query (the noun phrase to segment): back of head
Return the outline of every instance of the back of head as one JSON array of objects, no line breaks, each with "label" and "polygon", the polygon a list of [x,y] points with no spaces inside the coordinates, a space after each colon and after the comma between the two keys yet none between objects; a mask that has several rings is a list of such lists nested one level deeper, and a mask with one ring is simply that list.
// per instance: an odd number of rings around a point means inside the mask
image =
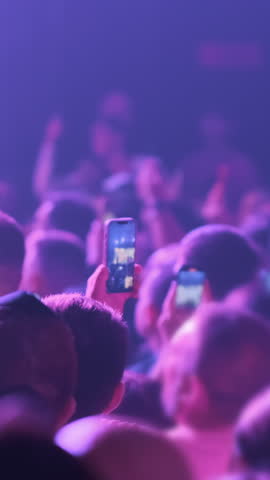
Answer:
[{"label": "back of head", "polygon": [[113,397],[114,392],[121,381],[126,363],[127,349],[127,330],[118,315],[110,309],[79,294],[49,296],[44,301],[71,329],[74,336],[76,349],[78,357],[78,384],[76,394],[77,407],[76,418],[102,413],[109,405]]},{"label": "back of head", "polygon": [[55,316],[53,312],[34,296],[20,292],[0,298],[0,390],[1,394],[24,389],[30,389],[42,398],[57,417],[62,414],[74,393],[76,377],[76,360],[72,336],[70,331],[60,319]]},{"label": "back of head", "polygon": [[250,468],[262,470],[265,469],[269,471],[270,465],[270,390],[268,389],[253,400],[246,408],[243,412],[236,426],[236,440],[237,452],[242,462]]},{"label": "back of head", "polygon": [[188,415],[195,416],[200,412],[200,420],[207,424],[209,420],[209,415],[220,425],[232,425],[242,409],[251,398],[265,388],[270,382],[270,352],[269,348],[270,336],[270,327],[267,322],[253,314],[226,305],[210,304],[198,311],[190,325],[190,331],[185,332],[178,331],[171,345],[172,354],[168,361],[172,364],[170,368],[175,374],[170,378],[173,400],[170,399],[171,413],[177,417],[182,414],[181,409],[182,405],[181,388],[185,378],[195,376],[203,387],[204,395],[200,395],[199,399],[194,397],[188,407]]},{"label": "back of head", "polygon": [[270,326],[261,318],[253,314],[221,305],[211,305],[198,312],[198,329],[197,346],[191,366],[194,371],[206,388],[211,403],[220,416],[226,421],[230,423],[237,417],[240,411],[249,400],[267,386],[270,382],[270,352],[269,348],[270,336]]},{"label": "back of head", "polygon": [[37,227],[39,228],[63,230],[75,234],[83,241],[85,241],[91,224],[95,218],[95,213],[90,201],[89,198],[81,194],[71,193],[59,193],[53,195],[41,205],[36,215]]},{"label": "back of head", "polygon": [[68,232],[53,230],[55,231],[38,231],[33,233],[28,237],[26,245],[26,255],[24,265],[22,286],[27,290],[36,292],[42,295],[47,295],[62,292],[66,289],[84,283],[86,275],[85,252],[82,242],[74,235]]},{"label": "back of head", "polygon": [[158,347],[160,343],[159,338],[158,319],[161,312],[162,305],[169,289],[173,276],[173,270],[171,262],[167,265],[164,265],[163,268],[153,268],[144,279],[141,286],[139,298],[137,303],[136,314],[136,327],[139,333],[148,339],[154,349]]},{"label": "back of head", "polygon": [[[58,437],[58,443],[69,451],[78,455],[86,462],[90,461],[99,475],[108,480],[126,480],[128,471],[128,478],[132,480],[146,480],[153,479],[160,480],[165,478],[186,480],[191,478],[184,457],[179,449],[174,446],[162,433],[144,426],[115,418],[98,417],[97,418],[81,420],[65,427]],[[77,438],[81,448],[76,448],[74,439]]]},{"label": "back of head", "polygon": [[105,212],[115,218],[120,217],[130,217],[134,218],[139,222],[140,218],[141,205],[136,195],[135,189],[132,184],[127,183],[126,185],[121,185],[118,187],[107,189],[105,203]]},{"label": "back of head", "polygon": [[21,279],[25,250],[23,233],[20,227],[14,219],[2,212],[0,212],[0,295],[6,294],[18,289]]},{"label": "back of head", "polygon": [[179,254],[179,262],[181,266],[185,265],[197,268],[205,272],[210,285],[213,297],[216,301],[225,297],[229,292],[235,288],[248,283],[253,279],[259,267],[259,260],[255,250],[244,236],[237,229],[224,225],[208,225],[197,229],[185,236],[180,245]]},{"label": "back of head", "polygon": [[58,480],[59,478],[69,480],[91,480],[96,479],[95,474],[90,471],[90,465],[87,472],[79,461],[55,445],[49,440],[42,436],[31,434],[14,433],[0,436],[0,472],[2,478],[7,478],[11,480],[23,479]]}]

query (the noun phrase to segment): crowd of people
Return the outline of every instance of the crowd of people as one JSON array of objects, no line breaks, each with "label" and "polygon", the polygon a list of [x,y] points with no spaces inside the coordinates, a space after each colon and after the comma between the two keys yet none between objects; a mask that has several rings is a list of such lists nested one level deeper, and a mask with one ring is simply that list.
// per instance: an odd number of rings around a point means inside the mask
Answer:
[{"label": "crowd of people", "polygon": [[[78,158],[77,169],[60,174],[57,168],[58,146],[65,127],[60,117],[54,117],[47,127],[37,160],[32,183],[38,206],[29,221],[21,225],[5,211],[0,212],[0,472],[8,478],[73,479],[130,480],[217,480],[223,477],[233,480],[270,480],[270,193],[262,187],[256,167],[248,157],[232,147],[229,125],[219,113],[208,113],[200,120],[201,146],[171,169],[155,156],[132,155],[129,146],[130,134],[135,127],[133,102],[123,92],[112,92],[99,105],[95,121],[89,129],[89,145],[85,158]],[[136,220],[136,264],[134,268],[134,285],[131,291],[110,293],[107,286],[109,272],[103,258],[104,226],[106,219],[130,217]],[[203,273],[202,294],[197,305],[177,304],[177,273],[186,267]],[[8,205],[8,189],[0,195],[0,206]]]}]

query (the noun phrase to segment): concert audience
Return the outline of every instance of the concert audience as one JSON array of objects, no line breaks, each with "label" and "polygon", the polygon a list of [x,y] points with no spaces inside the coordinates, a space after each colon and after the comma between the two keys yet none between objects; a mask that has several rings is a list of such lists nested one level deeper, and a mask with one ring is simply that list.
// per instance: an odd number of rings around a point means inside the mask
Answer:
[{"label": "concert audience", "polygon": [[269,348],[270,332],[269,323],[253,314],[218,304],[200,308],[188,328],[180,329],[173,339],[163,363],[163,400],[166,411],[175,419],[177,426],[168,432],[168,436],[181,448],[189,462],[195,478],[202,479],[217,477],[228,470],[232,453],[234,425],[242,409],[251,398],[270,384],[270,352]]},{"label": "concert audience", "polygon": [[202,146],[201,150],[195,151],[184,160],[183,165],[183,195],[191,205],[200,212],[205,213],[205,202],[209,201],[209,196],[214,189],[220,193],[219,198],[219,205],[215,203],[215,211],[206,212],[211,215],[205,219],[210,222],[214,216],[214,221],[221,221],[224,215],[226,221],[228,214],[234,214],[241,199],[244,194],[257,187],[257,173],[254,166],[248,157],[233,148],[230,141],[231,127],[222,115],[214,112],[204,114],[200,121],[200,131],[202,139]]},{"label": "concert audience", "polygon": [[[213,480],[230,472],[231,467],[239,473],[232,477],[241,480],[268,480],[269,470],[268,432],[270,373],[270,310],[269,249],[270,243],[269,194],[260,188],[256,172],[249,159],[231,147],[229,125],[220,114],[207,114],[201,119],[202,148],[185,158],[182,164],[170,169],[157,157],[151,155],[133,156],[129,148],[130,132],[134,126],[134,106],[131,98],[123,92],[113,91],[106,95],[97,108],[96,116],[88,131],[88,150],[70,173],[61,172],[58,164],[59,148],[67,128],[61,116],[53,117],[47,126],[33,178],[33,190],[40,202],[35,213],[23,230],[14,219],[0,211],[0,296],[0,343],[0,474],[9,478],[21,477],[114,480],[145,480],[152,479]],[[133,217],[136,221],[136,259],[144,268],[135,265],[133,290],[126,293],[109,293],[107,287],[109,272],[104,262],[104,221],[115,217]],[[187,267],[202,271],[205,276],[200,302],[192,307],[176,305],[177,271]],[[52,439],[55,434],[57,444],[69,453],[53,445]],[[234,451],[235,441],[238,455]]]},{"label": "concert audience", "polygon": [[75,394],[76,406],[75,419],[103,413],[109,413],[117,408],[122,399],[124,393],[123,376],[127,358],[127,330],[119,315],[108,307],[79,294],[65,294],[46,297],[43,302],[60,318],[69,326],[74,337],[78,363],[78,380]]},{"label": "concert audience", "polygon": [[[207,225],[194,230],[183,238],[179,246],[176,265],[178,269],[187,266],[195,268],[204,272],[207,280],[205,288],[203,301],[222,301],[231,291],[240,286],[251,282],[255,277],[260,266],[260,260],[256,251],[240,231],[232,227],[220,225]],[[160,334],[164,341],[168,340],[182,323],[186,321],[190,315],[190,309],[176,309],[176,282],[173,282],[165,300],[163,306],[159,321]]]}]

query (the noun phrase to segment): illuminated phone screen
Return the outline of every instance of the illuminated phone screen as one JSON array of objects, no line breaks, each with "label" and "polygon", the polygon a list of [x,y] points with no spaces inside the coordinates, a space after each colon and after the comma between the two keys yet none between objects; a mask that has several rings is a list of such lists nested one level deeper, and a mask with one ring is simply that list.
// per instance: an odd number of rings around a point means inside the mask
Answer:
[{"label": "illuminated phone screen", "polygon": [[176,306],[191,309],[197,308],[200,303],[202,299],[203,291],[206,277],[204,272],[198,270],[194,268],[189,268],[185,269],[181,269],[178,273],[177,279],[176,302]]},{"label": "illuminated phone screen", "polygon": [[109,277],[107,285],[108,291],[112,293],[123,292],[128,292],[133,290],[134,282],[135,245],[135,239],[136,229],[134,220],[118,221],[116,220],[111,222],[108,227],[107,259],[107,265],[109,269]]}]

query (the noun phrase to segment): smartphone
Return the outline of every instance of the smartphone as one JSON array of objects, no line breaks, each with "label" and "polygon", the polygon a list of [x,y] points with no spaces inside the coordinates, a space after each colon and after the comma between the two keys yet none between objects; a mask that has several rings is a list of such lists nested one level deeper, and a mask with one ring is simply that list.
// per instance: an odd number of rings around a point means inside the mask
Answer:
[{"label": "smartphone", "polygon": [[195,268],[189,267],[181,268],[177,275],[176,303],[176,306],[180,308],[194,309],[198,307],[201,302],[205,283],[206,277],[205,273]]},{"label": "smartphone", "polygon": [[135,247],[136,227],[134,218],[119,218],[109,220],[106,224],[105,244],[106,264],[109,270],[109,276],[107,284],[107,291],[110,293],[114,293],[129,292],[133,290],[134,282]]}]

